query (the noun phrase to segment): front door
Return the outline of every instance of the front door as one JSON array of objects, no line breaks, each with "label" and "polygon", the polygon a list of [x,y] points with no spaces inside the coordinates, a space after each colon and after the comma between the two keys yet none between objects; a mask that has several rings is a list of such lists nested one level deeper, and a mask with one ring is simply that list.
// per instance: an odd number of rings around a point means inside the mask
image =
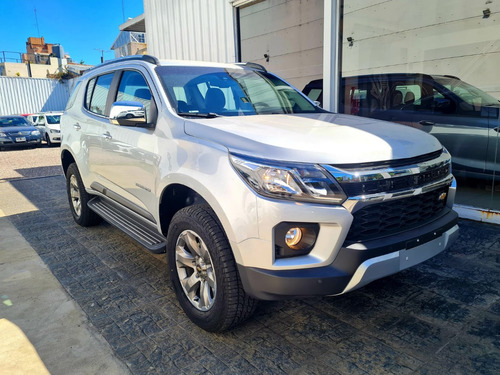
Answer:
[{"label": "front door", "polygon": [[101,173],[106,179],[108,184],[106,187],[140,208],[152,212],[155,204],[155,182],[159,161],[156,137],[154,135],[154,112],[155,104],[150,88],[145,79],[143,73],[136,70],[125,70],[121,74],[116,95],[115,101],[129,101],[140,102],[145,106],[146,120],[151,127],[140,127],[117,125],[106,123],[102,136],[102,146],[103,156],[100,167]]}]

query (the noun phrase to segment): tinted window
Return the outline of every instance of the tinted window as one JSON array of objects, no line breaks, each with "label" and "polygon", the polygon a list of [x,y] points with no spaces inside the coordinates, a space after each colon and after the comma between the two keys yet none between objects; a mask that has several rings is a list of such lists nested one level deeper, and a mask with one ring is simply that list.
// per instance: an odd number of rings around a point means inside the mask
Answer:
[{"label": "tinted window", "polygon": [[98,114],[105,115],[106,106],[107,98],[109,90],[114,74],[114,73],[103,75],[98,77],[95,86],[93,90],[92,95],[90,102],[90,111]]},{"label": "tinted window", "polygon": [[20,126],[29,126],[31,125],[27,120],[22,117],[0,117],[0,127]]},{"label": "tinted window", "polygon": [[61,116],[59,115],[47,115],[47,123],[50,124],[59,124]]},{"label": "tinted window", "polygon": [[116,98],[116,101],[133,101],[142,103],[146,111],[146,118],[147,120],[151,118],[151,101],[152,99],[151,92],[143,76],[139,72],[133,71],[125,71],[122,75]]},{"label": "tinted window", "polygon": [[85,108],[90,109],[90,102],[95,85],[97,78],[94,78],[90,80],[87,86],[87,89],[85,99]]}]

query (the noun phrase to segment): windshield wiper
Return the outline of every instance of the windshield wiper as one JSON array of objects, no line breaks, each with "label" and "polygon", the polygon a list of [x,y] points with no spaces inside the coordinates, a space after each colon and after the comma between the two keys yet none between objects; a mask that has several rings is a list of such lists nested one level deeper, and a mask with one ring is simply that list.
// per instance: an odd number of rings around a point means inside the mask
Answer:
[{"label": "windshield wiper", "polygon": [[193,117],[208,118],[212,118],[219,117],[219,115],[215,113],[211,112],[207,113],[197,113],[183,112],[179,112],[178,115],[184,117]]}]

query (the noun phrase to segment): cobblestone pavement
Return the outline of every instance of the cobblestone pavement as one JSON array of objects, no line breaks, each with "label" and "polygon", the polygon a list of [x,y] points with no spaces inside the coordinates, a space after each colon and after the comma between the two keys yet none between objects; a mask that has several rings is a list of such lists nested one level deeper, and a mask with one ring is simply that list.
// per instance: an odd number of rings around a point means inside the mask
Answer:
[{"label": "cobblestone pavement", "polygon": [[60,151],[59,147],[47,147],[44,143],[42,146],[37,148],[18,148],[8,149],[0,151],[0,182],[11,179],[59,175],[63,173],[60,160]]},{"label": "cobblestone pavement", "polygon": [[261,303],[254,317],[241,327],[224,334],[207,333],[191,323],[181,311],[169,282],[164,256],[153,255],[118,230],[105,223],[93,228],[80,228],[72,220],[65,194],[64,176],[11,180],[11,184],[36,206],[38,210],[8,217],[44,261],[63,286],[85,312],[92,323],[112,347],[116,354],[136,374],[414,374],[500,374],[500,227],[461,220],[461,237],[451,249],[423,264],[390,277],[375,282],[357,291],[341,296]]}]

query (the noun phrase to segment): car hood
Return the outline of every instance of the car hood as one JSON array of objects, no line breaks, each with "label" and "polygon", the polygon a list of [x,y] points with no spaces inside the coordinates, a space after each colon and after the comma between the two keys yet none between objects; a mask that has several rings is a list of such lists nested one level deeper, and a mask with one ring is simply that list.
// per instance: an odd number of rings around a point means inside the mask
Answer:
[{"label": "car hood", "polygon": [[409,127],[373,119],[342,114],[320,113],[301,115],[267,115],[224,117],[185,121],[185,132],[190,135],[218,143],[228,148],[230,152],[268,159],[314,163],[345,164],[381,161],[409,158],[436,151],[442,147],[436,138],[422,131]]},{"label": "car hood", "polygon": [[33,126],[10,126],[8,127],[0,127],[0,132],[9,133],[13,133],[29,131],[33,131],[38,130]]}]

